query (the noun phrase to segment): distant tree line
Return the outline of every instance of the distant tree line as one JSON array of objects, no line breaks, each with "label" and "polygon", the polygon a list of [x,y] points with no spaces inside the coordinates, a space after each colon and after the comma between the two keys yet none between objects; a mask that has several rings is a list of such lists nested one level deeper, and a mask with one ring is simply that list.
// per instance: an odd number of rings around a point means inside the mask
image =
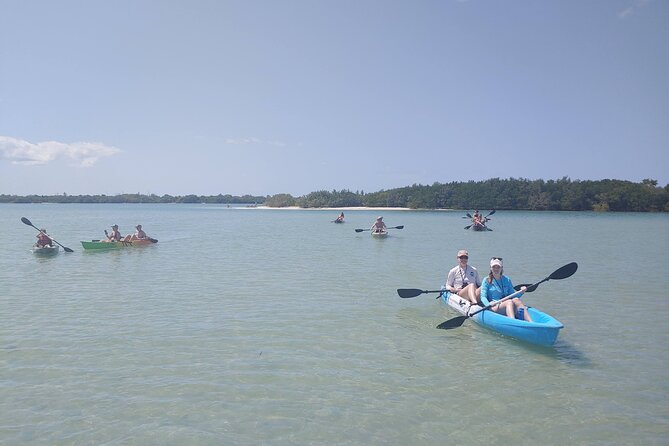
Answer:
[{"label": "distant tree line", "polygon": [[295,198],[288,194],[279,194],[267,198],[265,205],[274,207],[297,206],[305,208],[361,206],[372,207],[403,207],[415,209],[504,209],[508,210],[631,211],[646,212],[669,211],[669,185],[659,188],[656,180],[646,179],[639,183],[619,180],[573,181],[566,177],[559,180],[500,179],[496,178],[483,181],[453,182],[445,184],[417,185],[369,193],[345,191],[319,191]]},{"label": "distant tree line", "polygon": [[153,194],[148,195],[138,194],[100,195],[69,195],[65,193],[61,195],[30,195],[26,196],[6,195],[4,194],[0,195],[0,203],[116,203],[197,203],[220,204],[263,204],[267,197],[246,195],[240,196],[224,195],[220,194],[215,196],[204,196],[192,195],[178,196],[164,195],[160,196]]},{"label": "distant tree line", "polygon": [[437,183],[430,185],[415,184],[411,186],[369,193],[362,191],[353,192],[349,190],[317,191],[298,197],[283,193],[265,197],[246,195],[241,196],[223,195],[209,196],[187,195],[183,196],[130,194],[110,195],[30,195],[26,196],[0,195],[0,203],[198,203],[221,204],[254,204],[278,207],[298,206],[304,208],[341,207],[403,207],[415,209],[475,209],[601,211],[669,212],[669,185],[659,187],[656,180],[646,179],[639,183],[619,180],[573,181],[565,177],[559,180],[500,179],[496,178],[480,181]]}]

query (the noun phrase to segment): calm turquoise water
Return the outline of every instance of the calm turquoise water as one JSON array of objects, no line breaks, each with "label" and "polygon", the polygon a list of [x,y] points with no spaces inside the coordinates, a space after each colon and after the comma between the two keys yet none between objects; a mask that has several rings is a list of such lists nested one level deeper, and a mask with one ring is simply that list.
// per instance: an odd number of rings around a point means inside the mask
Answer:
[{"label": "calm turquoise water", "polygon": [[[347,224],[331,224],[337,211],[240,209],[200,205],[0,205],[0,320],[0,445],[71,445],[370,444],[472,445],[485,444],[667,444],[669,433],[669,333],[665,262],[669,254],[669,215],[496,212],[487,234],[465,231],[461,212],[381,211],[388,226],[406,225],[381,241],[353,229],[368,228],[380,211],[346,211]],[[505,271],[516,283],[539,281],[567,262],[578,261],[580,270],[570,279],[546,282],[524,300],[556,317],[566,325],[554,349],[536,348],[507,339],[469,323],[448,332],[434,326],[456,315],[429,295],[400,300],[395,288],[439,289],[460,248],[469,249],[471,263],[483,270],[491,255],[504,256]],[[97,238],[115,222],[125,235],[139,222],[159,243],[153,246],[98,253],[83,252],[79,240]],[[76,252],[43,259],[29,252],[36,231],[20,222],[22,215],[50,231],[58,241]]]}]

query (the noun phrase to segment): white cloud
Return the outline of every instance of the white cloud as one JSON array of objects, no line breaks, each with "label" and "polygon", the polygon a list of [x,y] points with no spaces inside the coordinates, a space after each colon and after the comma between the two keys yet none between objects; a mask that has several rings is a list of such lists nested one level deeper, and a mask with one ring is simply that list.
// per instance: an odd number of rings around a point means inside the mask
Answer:
[{"label": "white cloud", "polygon": [[629,7],[622,11],[618,13],[618,15],[620,19],[624,19],[629,16],[633,14],[640,8],[644,7],[648,4],[650,0],[634,0],[633,4]]},{"label": "white cloud", "polygon": [[95,164],[100,158],[112,156],[122,151],[120,149],[97,142],[85,142],[63,143],[55,141],[48,141],[37,143],[0,135],[0,157],[8,160],[14,164],[35,165],[43,165],[58,159],[67,159],[82,167],[89,167]]}]

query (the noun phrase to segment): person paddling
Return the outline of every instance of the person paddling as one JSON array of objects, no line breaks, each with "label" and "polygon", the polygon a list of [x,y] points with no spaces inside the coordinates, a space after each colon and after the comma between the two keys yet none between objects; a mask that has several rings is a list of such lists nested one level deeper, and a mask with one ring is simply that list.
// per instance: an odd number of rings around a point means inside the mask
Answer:
[{"label": "person paddling", "polygon": [[131,236],[130,240],[143,240],[148,238],[147,234],[143,231],[142,226],[143,225],[139,224],[135,227],[136,229],[135,233]]},{"label": "person paddling", "polygon": [[385,232],[387,229],[382,216],[378,216],[374,224],[372,225],[371,230],[374,233],[378,233]]},{"label": "person paddling", "polygon": [[37,238],[36,246],[39,247],[51,247],[53,246],[53,242],[51,238],[47,235],[46,230],[47,229],[40,229],[40,233],[36,236]]},{"label": "person paddling", "polygon": [[[490,272],[488,278],[482,282],[480,297],[484,307],[516,292],[509,277],[503,275],[503,267],[502,258],[498,257],[493,257],[490,262]],[[523,302],[517,297],[494,305],[489,309],[500,314],[504,314],[508,317],[515,318],[517,313],[522,313],[522,317],[525,321],[532,322],[531,316]],[[522,295],[526,291],[527,287],[523,286],[520,289]]]},{"label": "person paddling", "polygon": [[112,231],[110,235],[107,231],[107,230],[104,231],[107,238],[108,239],[103,241],[106,242],[117,242],[121,240],[121,235],[118,229],[118,225],[114,224],[116,225],[112,225]]},{"label": "person paddling", "polygon": [[468,251],[463,249],[458,251],[456,257],[458,260],[458,265],[451,269],[448,274],[445,287],[448,291],[468,300],[473,304],[477,304],[481,293],[481,281],[477,269],[468,264]]},{"label": "person paddling", "polygon": [[339,216],[336,218],[335,222],[339,222],[340,223],[344,221],[344,214],[342,211]]}]

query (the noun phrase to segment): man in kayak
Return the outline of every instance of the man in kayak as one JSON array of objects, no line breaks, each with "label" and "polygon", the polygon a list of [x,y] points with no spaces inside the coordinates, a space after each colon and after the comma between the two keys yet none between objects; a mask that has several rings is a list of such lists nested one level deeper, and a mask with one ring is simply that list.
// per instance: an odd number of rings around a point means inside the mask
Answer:
[{"label": "man in kayak", "polygon": [[458,265],[451,269],[448,274],[445,287],[448,291],[468,300],[473,304],[478,304],[481,292],[481,281],[477,269],[468,264],[468,251],[464,250],[459,250],[456,257],[458,261]]},{"label": "man in kayak", "polygon": [[383,217],[379,216],[376,220],[374,224],[372,225],[371,230],[374,233],[378,233],[383,232],[387,230],[386,227],[385,223],[383,221]]},{"label": "man in kayak", "polygon": [[47,229],[40,229],[40,230],[39,234],[35,237],[37,237],[37,241],[36,245],[39,247],[52,247],[53,245],[52,239],[47,235],[46,230]]},{"label": "man in kayak", "polygon": [[118,229],[118,225],[112,225],[112,231],[110,235],[107,231],[107,230],[104,231],[107,238],[107,240],[102,240],[105,242],[117,242],[121,240],[121,235]]},{"label": "man in kayak", "polygon": [[[490,272],[488,278],[484,280],[481,289],[481,300],[484,307],[516,292],[509,277],[503,275],[503,267],[502,258],[498,257],[493,257],[490,262]],[[511,318],[516,318],[517,311],[522,313],[522,319],[526,321],[533,322],[526,307],[520,298],[516,297],[491,307],[491,310]],[[524,286],[520,288],[520,296],[528,289]]]}]

